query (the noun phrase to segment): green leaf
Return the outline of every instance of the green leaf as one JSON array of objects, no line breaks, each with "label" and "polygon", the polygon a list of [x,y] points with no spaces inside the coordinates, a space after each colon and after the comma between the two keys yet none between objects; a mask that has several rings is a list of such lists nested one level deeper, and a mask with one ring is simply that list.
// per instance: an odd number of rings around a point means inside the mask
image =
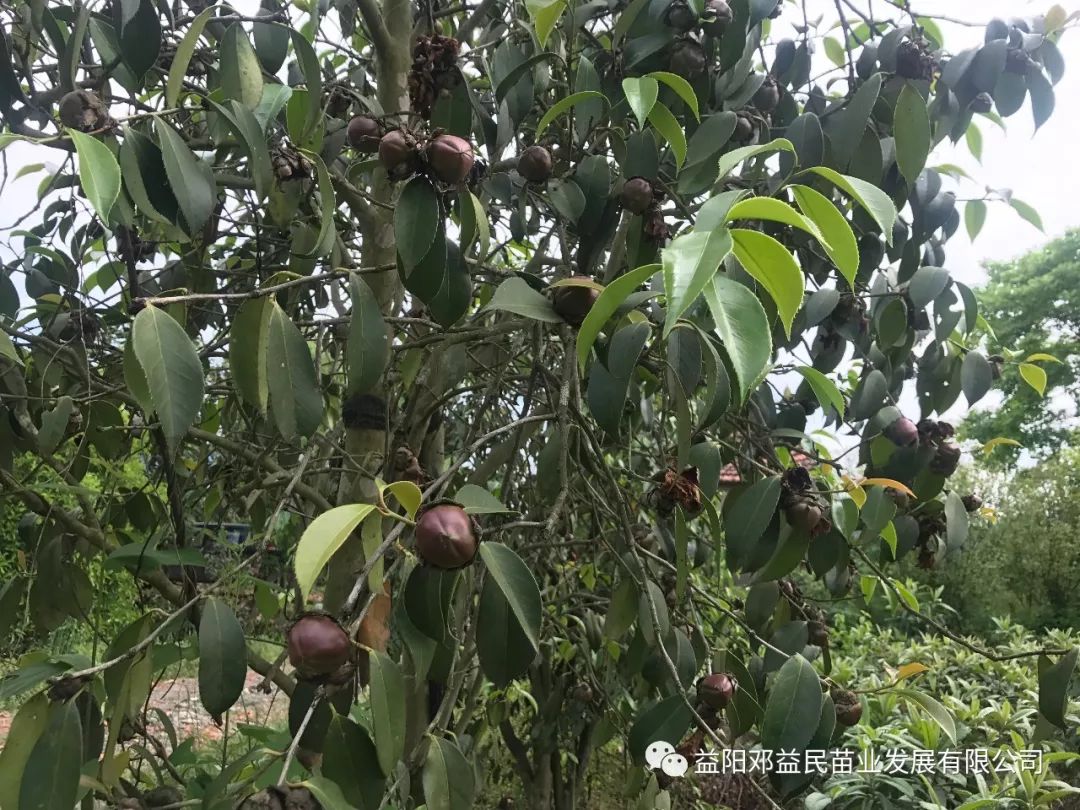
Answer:
[{"label": "green leaf", "polygon": [[390,357],[390,342],[387,328],[376,296],[362,276],[350,273],[350,291],[353,309],[350,321],[347,347],[348,389],[350,393],[366,392],[374,388],[382,376]]},{"label": "green leaf", "polygon": [[18,808],[21,785],[28,761],[37,742],[49,724],[50,715],[47,691],[41,691],[21,705],[11,721],[4,747],[0,751],[0,806]]},{"label": "green leaf", "polygon": [[939,267],[925,266],[917,270],[909,282],[908,296],[913,306],[917,309],[923,309],[936,299],[949,285],[951,278],[947,270]]},{"label": "green leaf", "polygon": [[394,231],[397,236],[397,249],[406,275],[416,268],[429,252],[438,234],[441,215],[438,197],[433,186],[423,175],[418,175],[408,182],[402,190],[394,211]]},{"label": "green leaf", "polygon": [[119,165],[111,150],[102,142],[91,136],[73,129],[67,129],[68,134],[75,145],[79,161],[79,174],[80,184],[87,198],[103,222],[108,222],[110,214],[119,195],[121,184],[121,174]]},{"label": "green leaf", "polygon": [[235,101],[250,110],[255,109],[260,102],[263,90],[263,80],[260,62],[246,32],[239,23],[233,23],[227,28],[220,44],[220,76],[221,88],[225,99]]},{"label": "green leaf", "polygon": [[732,228],[731,233],[734,240],[733,253],[745,270],[758,281],[774,299],[786,332],[790,338],[793,321],[803,301],[805,279],[801,269],[787,248],[775,239],[761,232]]},{"label": "green leaf", "polygon": [[154,405],[146,375],[143,370],[135,353],[130,335],[124,346],[123,365],[123,371],[125,384],[131,394],[138,402],[141,409],[148,415],[153,413]]},{"label": "green leaf", "polygon": [[322,124],[323,114],[321,100],[323,95],[321,71],[319,61],[312,45],[299,30],[293,29],[290,33],[295,54],[303,76],[309,98],[313,101],[307,105],[305,119],[301,134],[300,145],[310,148],[313,137]]},{"label": "green leaf", "polygon": [[733,205],[727,213],[727,220],[766,220],[778,222],[800,229],[813,236],[827,249],[828,242],[816,223],[809,219],[781,200],[771,197],[749,197],[741,200]]},{"label": "green leaf", "polygon": [[[287,26],[277,23],[257,23],[253,24],[252,30],[255,50],[262,68],[270,75],[275,75],[285,62],[291,37]],[[278,0],[262,0],[259,8],[260,12],[259,16],[265,17],[280,11],[282,7]]]},{"label": "green leaf", "polygon": [[597,91],[582,91],[560,99],[548,109],[538,123],[535,136],[538,140],[542,134],[555,119],[575,106],[584,103],[592,101],[602,101],[605,107],[609,106],[605,95]]},{"label": "green leaf", "polygon": [[826,409],[832,407],[842,418],[845,410],[845,401],[835,383],[819,371],[811,367],[798,367],[794,370],[802,375],[810,386],[821,406]]},{"label": "green leaf", "polygon": [[957,733],[955,721],[952,715],[941,703],[927,695],[914,690],[900,689],[893,689],[892,693],[906,700],[919,706],[927,712],[931,717],[943,730],[951,742],[955,744],[957,740]]},{"label": "green leaf", "polygon": [[720,337],[733,369],[740,403],[746,399],[768,367],[772,353],[771,332],[766,314],[759,300],[749,288],[722,275],[715,275],[711,284],[704,291],[715,325],[716,332]]},{"label": "green leaf", "polygon": [[964,214],[965,226],[970,240],[974,241],[982,229],[985,223],[987,214],[987,208],[986,203],[982,200],[974,199],[966,202]]},{"label": "green leaf", "polygon": [[535,320],[548,323],[560,323],[564,320],[554,311],[551,301],[545,296],[535,290],[523,279],[515,276],[507,279],[499,285],[486,308],[511,312]]},{"label": "green leaf", "polygon": [[181,439],[196,420],[202,403],[204,388],[203,368],[195,347],[181,325],[162,309],[148,304],[135,318],[132,330],[132,346],[139,365],[145,375],[150,398],[169,447],[175,449]]},{"label": "green leaf", "polygon": [[627,740],[627,745],[630,754],[637,763],[644,764],[646,750],[650,744],[659,741],[666,741],[673,745],[682,740],[693,721],[693,714],[682,694],[676,694],[662,700],[639,714],[630,730]]},{"label": "green leaf", "polygon": [[313,250],[307,255],[320,257],[327,256],[331,251],[335,242],[336,232],[334,222],[334,214],[336,210],[336,198],[330,175],[321,157],[313,152],[303,150],[303,154],[308,158],[315,167],[318,183],[320,206],[320,230]]},{"label": "green leaf", "polygon": [[894,128],[897,166],[911,188],[924,167],[932,145],[931,123],[926,103],[920,93],[909,84],[905,84],[900,92],[896,105],[894,116]]},{"label": "green leaf", "polygon": [[679,122],[667,107],[660,102],[656,102],[649,113],[648,119],[653,126],[664,138],[670,146],[676,161],[676,174],[686,159],[687,145],[685,134]]},{"label": "green leaf", "polygon": [[821,176],[850,196],[867,211],[879,226],[888,244],[892,244],[892,230],[897,214],[896,209],[888,195],[876,186],[854,177],[846,176],[825,167],[813,167],[807,171]]},{"label": "green leaf", "polygon": [[733,241],[729,230],[723,226],[707,231],[694,231],[677,236],[661,253],[661,260],[667,299],[667,308],[663,334],[665,338],[670,334],[678,320],[712,281],[724,259],[732,251]]},{"label": "green leaf", "polygon": [[1036,209],[1024,202],[1015,198],[1009,199],[1009,204],[1020,217],[1041,231],[1045,231],[1041,217]]},{"label": "green leaf", "polygon": [[479,553],[487,569],[487,575],[495,580],[501,593],[510,606],[511,610],[521,629],[535,650],[539,650],[539,637],[542,609],[540,590],[531,570],[514,551],[500,543],[489,541],[480,544]]},{"label": "green leaf", "polygon": [[790,187],[797,204],[805,216],[815,223],[826,240],[822,244],[827,254],[853,290],[859,264],[859,254],[857,241],[851,226],[847,219],[832,201],[814,189],[804,185],[794,185]]},{"label": "green leaf", "polygon": [[329,725],[323,751],[321,770],[322,776],[337,785],[349,806],[366,810],[377,810],[385,791],[385,780],[379,768],[378,752],[367,730],[347,717],[335,714]]},{"label": "green leaf", "polygon": [[548,40],[567,4],[567,0],[526,0],[526,8],[533,23],[541,48],[545,48]]},{"label": "green leaf", "polygon": [[722,179],[729,174],[740,164],[751,157],[780,151],[784,151],[795,154],[796,150],[793,144],[788,139],[776,139],[768,143],[737,148],[721,156],[718,165],[718,177]]},{"label": "green leaf", "polygon": [[55,703],[50,709],[48,724],[34,745],[27,760],[20,784],[18,810],[59,810],[73,807],[77,800],[83,756],[82,745],[82,726],[76,701]]},{"label": "green leaf", "polygon": [[477,258],[483,260],[488,254],[490,247],[490,224],[483,203],[470,191],[466,191],[467,195],[461,206],[461,251],[466,252],[475,241],[477,248]]},{"label": "green leaf", "polygon": [[317,801],[317,806],[324,810],[354,810],[355,806],[348,801],[339,786],[323,776],[313,776],[298,785],[306,788]]},{"label": "green leaf", "polygon": [[882,83],[882,73],[876,73],[861,84],[841,113],[835,131],[829,131],[832,144],[833,163],[842,169],[846,169],[858,145],[863,139],[871,114],[880,94]]},{"label": "green leaf", "polygon": [[170,186],[178,201],[188,233],[194,235],[208,220],[216,205],[217,191],[212,171],[209,165],[197,158],[177,132],[162,119],[158,118],[154,120],[161,140],[162,156]]},{"label": "green leaf", "polygon": [[1047,381],[1047,373],[1041,367],[1028,363],[1021,363],[1018,368],[1021,376],[1028,385],[1038,393],[1040,397],[1045,396]]},{"label": "green leaf", "polygon": [[643,130],[646,125],[650,113],[658,98],[659,86],[656,79],[648,77],[623,78],[622,87],[629,105]]},{"label": "green leaf", "polygon": [[191,22],[174,54],[167,79],[165,95],[165,105],[171,109],[177,106],[180,92],[189,67],[190,61],[207,22],[216,14],[221,6],[213,5],[201,11]]},{"label": "green leaf", "polygon": [[769,693],[761,726],[761,739],[763,748],[778,751],[782,749],[802,752],[813,737],[819,722],[823,697],[819,678],[813,667],[802,655],[796,654],[785,662],[777,674]]},{"label": "green leaf", "polygon": [[465,484],[455,494],[452,499],[465,508],[466,512],[470,514],[487,514],[508,513],[514,511],[504,506],[497,498],[485,489],[474,484]]},{"label": "green leaf", "polygon": [[177,201],[168,186],[168,180],[160,149],[152,140],[137,130],[127,127],[119,151],[119,162],[124,186],[136,207],[145,215],[167,226],[173,226],[176,221],[178,209]]},{"label": "green leaf", "polygon": [[530,665],[537,655],[537,651],[514,615],[512,606],[502,592],[495,578],[488,576],[484,581],[479,601],[479,614],[484,617],[477,629],[477,650],[481,669],[496,688],[505,688],[510,682],[526,673]]},{"label": "green leaf", "polygon": [[981,131],[975,123],[970,123],[965,133],[965,140],[969,150],[973,157],[980,163],[982,162],[983,144],[983,140]]},{"label": "green leaf", "polygon": [[977,351],[968,351],[964,358],[961,370],[961,387],[969,405],[973,405],[984,397],[992,387],[993,381],[993,373],[991,365],[985,356]]},{"label": "green leaf", "polygon": [[243,692],[247,668],[246,644],[243,629],[231,608],[222,599],[210,598],[204,603],[199,628],[199,696],[204,707],[212,717],[219,717],[234,705]]},{"label": "green leaf", "polygon": [[306,598],[319,575],[335,553],[344,543],[355,529],[375,508],[373,504],[351,504],[334,508],[317,517],[305,530],[297,545],[294,565],[297,581],[302,596]]},{"label": "green leaf", "polygon": [[1066,724],[1066,712],[1069,696],[1069,684],[1075,670],[1080,649],[1074,648],[1053,662],[1045,655],[1039,656],[1038,665],[1039,699],[1039,712],[1046,720],[1059,728],[1064,729]]},{"label": "green leaf", "polygon": [[228,108],[211,101],[215,108],[226,117],[243,143],[248,154],[249,160],[248,166],[255,184],[256,195],[259,200],[264,200],[271,192],[274,181],[274,173],[262,127],[254,112],[237,101],[230,101]]},{"label": "green leaf", "polygon": [[646,78],[652,78],[667,85],[686,103],[696,119],[700,121],[699,105],[696,93],[691,85],[682,77],[673,73],[662,71],[655,71],[647,74]]},{"label": "green leaf", "polygon": [[967,510],[959,493],[954,490],[949,492],[945,500],[945,511],[948,549],[960,549],[966,541],[969,531],[969,518]]},{"label": "green leaf", "polygon": [[372,650],[368,653],[370,669],[369,698],[374,736],[380,768],[385,776],[390,777],[404,754],[405,744],[405,721],[407,713],[404,678],[397,664],[383,652]]},{"label": "green leaf", "polygon": [[661,265],[652,264],[639,267],[616,279],[606,286],[597,299],[579,329],[577,339],[577,353],[580,372],[584,372],[592,347],[602,328],[608,320],[624,302],[629,295],[661,269]]},{"label": "green leaf", "polygon": [[737,565],[742,565],[746,556],[764,533],[775,516],[781,493],[781,482],[779,476],[770,476],[738,491],[737,495],[725,499],[722,509],[723,513],[723,522],[728,553]]},{"label": "green leaf", "polygon": [[297,435],[309,436],[316,430],[323,417],[323,400],[310,350],[300,331],[280,306],[272,302],[268,328],[267,369],[270,404],[276,426],[283,437],[289,440]]},{"label": "green leaf", "polygon": [[246,403],[258,409],[260,413],[265,415],[268,405],[269,392],[267,371],[269,340],[269,326],[273,303],[267,295],[243,301],[234,317],[230,333],[229,350],[230,368],[238,395]]},{"label": "green leaf", "polygon": [[476,790],[474,770],[455,743],[443,738],[433,738],[430,743],[423,767],[421,777],[426,805],[426,810],[472,810]]},{"label": "green leaf", "polygon": [[11,339],[6,332],[0,332],[0,356],[6,357],[18,365],[23,365],[21,358],[19,356]]},{"label": "green leaf", "polygon": [[639,598],[636,584],[631,578],[627,577],[620,581],[613,592],[605,619],[603,630],[603,638],[618,641],[632,625],[638,613]]}]

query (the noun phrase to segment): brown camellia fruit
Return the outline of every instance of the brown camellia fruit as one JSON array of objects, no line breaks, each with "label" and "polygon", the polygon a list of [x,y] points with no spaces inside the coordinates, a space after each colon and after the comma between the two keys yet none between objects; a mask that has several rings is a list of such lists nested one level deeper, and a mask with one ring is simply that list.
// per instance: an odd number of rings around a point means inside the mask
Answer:
[{"label": "brown camellia fruit", "polygon": [[723,710],[729,703],[734,694],[737,687],[737,681],[728,673],[712,673],[701,678],[697,685],[697,695],[700,701],[710,708],[717,710]]},{"label": "brown camellia fruit", "polygon": [[961,499],[966,511],[970,513],[978,511],[983,505],[982,499],[976,494],[972,493],[964,496]]},{"label": "brown camellia fruit", "polygon": [[528,182],[538,184],[546,182],[551,176],[553,167],[553,160],[550,151],[541,145],[533,145],[525,149],[519,157],[517,164],[518,173]]},{"label": "brown camellia fruit", "polygon": [[900,417],[886,427],[884,431],[884,435],[895,444],[899,446],[910,446],[916,444],[919,439],[919,433],[917,427],[913,421],[906,417]]},{"label": "brown camellia fruit", "polygon": [[774,77],[768,76],[753,96],[752,105],[762,112],[767,113],[772,111],[778,106],[780,99],[780,89]]},{"label": "brown camellia fruit", "polygon": [[820,647],[827,646],[829,638],[828,628],[823,622],[815,620],[808,622],[808,640],[810,644]]},{"label": "brown camellia fruit", "polygon": [[697,22],[697,18],[693,11],[684,0],[674,0],[668,7],[664,15],[665,22],[671,27],[683,33],[687,32],[694,28]]},{"label": "brown camellia fruit", "polygon": [[703,16],[702,30],[711,37],[720,37],[733,20],[735,14],[726,0],[709,0],[705,6],[705,12]]},{"label": "brown camellia fruit", "polygon": [[352,645],[347,633],[332,616],[321,614],[308,614],[301,617],[290,627],[287,637],[287,648],[289,660],[303,679],[331,675],[348,662],[352,652]]},{"label": "brown camellia fruit", "polygon": [[862,705],[857,699],[853,702],[843,703],[836,703],[835,710],[837,722],[844,726],[850,727],[859,723],[862,715]]},{"label": "brown camellia fruit", "polygon": [[[581,325],[599,296],[599,292],[594,287],[576,284],[556,287],[553,294],[553,306],[556,312],[569,324],[576,327]],[[572,276],[571,280],[592,282],[591,277],[581,276]]]},{"label": "brown camellia fruit", "polygon": [[351,146],[359,151],[371,154],[379,152],[381,138],[383,133],[381,125],[375,119],[365,115],[361,115],[351,118],[347,128],[347,137]]},{"label": "brown camellia fruit", "polygon": [[478,528],[462,506],[451,502],[444,502],[427,507],[418,517],[414,531],[417,553],[428,564],[440,569],[453,570],[472,563],[479,545]]},{"label": "brown camellia fruit", "polygon": [[944,443],[938,446],[935,456],[931,461],[929,467],[932,472],[947,477],[951,476],[957,469],[961,456],[961,450],[957,445],[950,443]]},{"label": "brown camellia fruit", "polygon": [[463,182],[468,176],[475,159],[473,148],[468,141],[457,136],[443,134],[435,137],[429,144],[426,151],[428,162],[434,175],[443,183],[454,184]]},{"label": "brown camellia fruit", "polygon": [[620,200],[625,208],[635,214],[643,214],[653,202],[654,196],[653,188],[650,182],[642,177],[635,177],[626,181],[620,193]]},{"label": "brown camellia fruit", "polygon": [[795,529],[812,534],[822,519],[822,510],[817,505],[805,500],[798,500],[786,509],[785,515],[789,524]]},{"label": "brown camellia fruit", "polygon": [[739,142],[744,142],[749,140],[754,134],[754,124],[750,117],[743,115],[738,115],[736,121],[735,129],[732,138]]},{"label": "brown camellia fruit", "polygon": [[400,129],[395,129],[382,136],[379,143],[378,153],[380,161],[388,173],[392,178],[399,179],[412,173],[415,167],[416,155],[416,143],[412,136]]},{"label": "brown camellia fruit", "polygon": [[688,80],[692,80],[705,71],[708,63],[706,53],[700,44],[694,40],[689,38],[680,40],[676,43],[671,55],[669,63],[669,71]]}]

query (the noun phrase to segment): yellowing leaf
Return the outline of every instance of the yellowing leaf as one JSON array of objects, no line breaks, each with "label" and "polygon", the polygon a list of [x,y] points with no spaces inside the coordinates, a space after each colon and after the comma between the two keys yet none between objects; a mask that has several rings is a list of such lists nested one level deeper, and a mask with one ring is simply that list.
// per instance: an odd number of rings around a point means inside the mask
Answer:
[{"label": "yellowing leaf", "polygon": [[1062,364],[1061,360],[1047,353],[1033,353],[1027,357],[1025,362],[1031,363],[1040,361],[1057,363]]},{"label": "yellowing leaf", "polygon": [[1047,374],[1041,367],[1028,363],[1023,363],[1019,365],[1019,371],[1021,376],[1040,396],[1044,396],[1047,383]]},{"label": "yellowing leaf", "polygon": [[903,680],[923,673],[929,671],[929,667],[917,662],[913,662],[900,667],[896,676],[897,681]]},{"label": "yellowing leaf", "polygon": [[1014,439],[1002,437],[996,437],[985,443],[982,448],[984,455],[989,455],[996,447],[1005,445],[1010,446],[1022,447],[1022,444]]},{"label": "yellowing leaf", "polygon": [[859,482],[861,486],[880,486],[894,489],[908,495],[913,498],[916,498],[914,492],[907,486],[893,479],[873,477],[875,478],[867,478]]},{"label": "yellowing leaf", "polygon": [[865,491],[860,485],[855,483],[849,476],[845,475],[842,479],[842,484],[856,506],[861,510],[866,502],[868,496]]},{"label": "yellowing leaf", "polygon": [[328,563],[333,555],[344,543],[353,531],[375,508],[373,504],[351,504],[334,508],[316,518],[304,532],[297,546],[295,561],[296,579],[302,595],[306,598],[318,576]]}]

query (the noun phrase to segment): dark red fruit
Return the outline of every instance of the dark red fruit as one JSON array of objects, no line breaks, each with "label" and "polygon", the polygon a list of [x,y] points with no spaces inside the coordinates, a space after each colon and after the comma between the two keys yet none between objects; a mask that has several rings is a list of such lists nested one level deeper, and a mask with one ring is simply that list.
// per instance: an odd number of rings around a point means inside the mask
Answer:
[{"label": "dark red fruit", "polygon": [[626,181],[620,193],[620,200],[625,208],[635,214],[643,214],[653,202],[654,196],[653,187],[649,181],[641,177],[635,177]]},{"label": "dark red fruit", "polygon": [[910,446],[916,444],[919,439],[919,433],[917,427],[913,421],[906,417],[900,417],[885,428],[884,435],[895,444],[899,446]]},{"label": "dark red fruit", "polygon": [[737,116],[735,129],[732,138],[739,142],[744,142],[750,140],[754,133],[754,125],[752,120],[748,116],[742,115]]},{"label": "dark red fruit", "polygon": [[664,18],[667,25],[683,33],[690,31],[697,23],[697,18],[693,11],[684,0],[674,0],[670,4],[665,12]]},{"label": "dark red fruit", "polygon": [[688,80],[692,80],[704,72],[707,65],[707,58],[704,50],[700,44],[692,39],[687,38],[677,41],[670,57],[669,67],[670,71]]},{"label": "dark red fruit", "polygon": [[979,510],[984,505],[982,500],[977,494],[969,494],[962,497],[962,502],[967,512],[971,513]]},{"label": "dark red fruit", "polygon": [[944,443],[939,446],[934,457],[930,463],[930,470],[936,474],[948,477],[955,473],[961,457],[961,450],[957,445],[949,443]]},{"label": "dark red fruit", "polygon": [[[590,286],[576,284],[556,287],[553,294],[553,306],[556,312],[569,324],[576,327],[581,325],[599,296],[599,291]],[[591,278],[584,276],[574,276],[571,280],[593,282]]]},{"label": "dark red fruit", "polygon": [[703,16],[702,30],[711,37],[721,37],[728,25],[733,21],[734,13],[726,0],[708,0],[705,6],[705,12]]},{"label": "dark red fruit", "polygon": [[820,647],[827,646],[829,638],[828,628],[823,622],[815,620],[808,623],[808,639],[810,644]]},{"label": "dark red fruit", "polygon": [[477,527],[472,519],[460,505],[452,503],[440,503],[425,509],[418,517],[415,528],[416,550],[424,562],[437,568],[449,570],[464,567],[472,562],[476,554],[479,542]]},{"label": "dark red fruit", "polygon": [[523,151],[518,160],[517,167],[518,172],[527,182],[539,184],[545,182],[551,177],[553,166],[553,160],[550,151],[541,145],[532,145]]},{"label": "dark red fruit", "polygon": [[374,118],[362,115],[353,117],[348,124],[347,133],[348,140],[351,146],[359,151],[371,154],[378,153],[383,132],[379,123]]},{"label": "dark red fruit", "polygon": [[737,681],[729,673],[714,673],[703,677],[697,683],[697,695],[699,700],[707,706],[715,710],[723,710],[729,703],[737,688]]},{"label": "dark red fruit", "polygon": [[457,136],[443,134],[435,137],[428,146],[426,151],[428,162],[435,176],[444,183],[455,184],[463,182],[468,176],[474,162],[475,156],[471,144],[466,140]]},{"label": "dark red fruit", "polygon": [[772,111],[778,106],[780,99],[780,91],[776,80],[769,75],[754,95],[752,101],[753,106],[762,112],[767,113]]},{"label": "dark red fruit", "polygon": [[301,677],[310,678],[329,675],[335,672],[348,662],[352,652],[352,646],[347,633],[332,616],[318,614],[308,614],[297,620],[288,631],[287,646],[289,660]]},{"label": "dark red fruit", "polygon": [[390,176],[395,179],[400,179],[410,174],[415,170],[416,156],[416,143],[412,136],[399,129],[395,129],[382,136],[379,143],[378,153],[380,161]]},{"label": "dark red fruit", "polygon": [[862,704],[856,700],[855,702],[845,703],[837,703],[835,707],[836,718],[838,723],[844,726],[850,727],[859,723],[862,715]]}]

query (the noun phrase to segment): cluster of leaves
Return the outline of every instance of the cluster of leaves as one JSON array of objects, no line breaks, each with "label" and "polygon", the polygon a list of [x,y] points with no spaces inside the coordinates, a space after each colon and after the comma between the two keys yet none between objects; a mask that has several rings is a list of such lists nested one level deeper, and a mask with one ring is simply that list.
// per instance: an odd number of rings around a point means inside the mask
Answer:
[{"label": "cluster of leaves", "polygon": [[[989,354],[976,296],[945,269],[945,244],[961,223],[948,171],[927,166],[935,143],[963,138],[974,116],[1008,117],[1028,104],[1038,126],[1049,116],[1063,65],[1055,43],[1070,20],[1058,6],[1035,19],[991,23],[979,47],[952,54],[932,21],[893,6],[832,25],[843,33],[841,66],[816,77],[811,50],[823,20],[796,25],[797,40],[772,38],[773,17],[800,13],[776,0],[698,4],[525,2],[439,9],[368,0],[282,9],[268,0],[253,19],[221,7],[164,8],[150,0],[108,6],[20,3],[5,11],[0,72],[3,147],[55,149],[65,160],[43,187],[36,225],[9,233],[17,255],[0,280],[0,443],[52,469],[74,506],[0,465],[0,492],[40,517],[30,567],[4,588],[5,609],[21,610],[24,591],[58,590],[57,616],[85,617],[86,558],[97,554],[130,573],[160,606],[117,633],[100,659],[31,657],[2,687],[9,696],[51,685],[24,704],[0,762],[0,803],[65,808],[88,795],[149,805],[152,787],[167,786],[210,807],[282,803],[270,783],[300,782],[296,799],[330,806],[468,808],[481,787],[486,752],[505,745],[536,808],[571,808],[579,801],[591,751],[618,737],[638,764],[650,742],[687,736],[798,751],[838,733],[827,617],[795,582],[804,568],[835,594],[887,592],[894,608],[921,617],[917,597],[887,569],[910,552],[930,567],[968,535],[968,506],[949,480],[961,457],[941,416],[961,397],[977,403],[1001,376],[1044,374],[1036,362]],[[270,740],[215,769],[179,772],[143,711],[154,675],[186,655],[198,658],[201,703],[216,721],[242,696],[246,663],[290,696],[290,741]],[[345,669],[313,678],[262,657],[223,592],[279,543],[294,563],[288,586],[255,585],[255,598],[285,638],[286,620],[317,604],[345,625],[356,645]],[[445,571],[412,542],[430,504],[449,494],[486,529],[474,566]],[[1045,728],[1061,728],[1075,650],[1044,654],[1039,708]],[[195,525],[239,520],[252,528],[251,554],[224,567],[210,565]],[[152,488],[88,492],[85,476],[126,453],[143,458]],[[706,711],[691,686],[707,669],[732,673],[739,685],[725,712]],[[552,173],[525,178],[515,157],[536,145],[552,156]],[[804,791],[813,775],[776,775],[762,799]],[[348,139],[354,115],[384,132],[377,151]],[[663,802],[657,776],[640,767],[629,784],[649,802]],[[278,530],[283,511],[309,522],[296,544]],[[920,412],[917,426],[898,406],[912,378]],[[835,459],[820,432],[855,438]],[[449,173],[436,145],[455,144]],[[741,482],[720,501],[721,478]]]}]

